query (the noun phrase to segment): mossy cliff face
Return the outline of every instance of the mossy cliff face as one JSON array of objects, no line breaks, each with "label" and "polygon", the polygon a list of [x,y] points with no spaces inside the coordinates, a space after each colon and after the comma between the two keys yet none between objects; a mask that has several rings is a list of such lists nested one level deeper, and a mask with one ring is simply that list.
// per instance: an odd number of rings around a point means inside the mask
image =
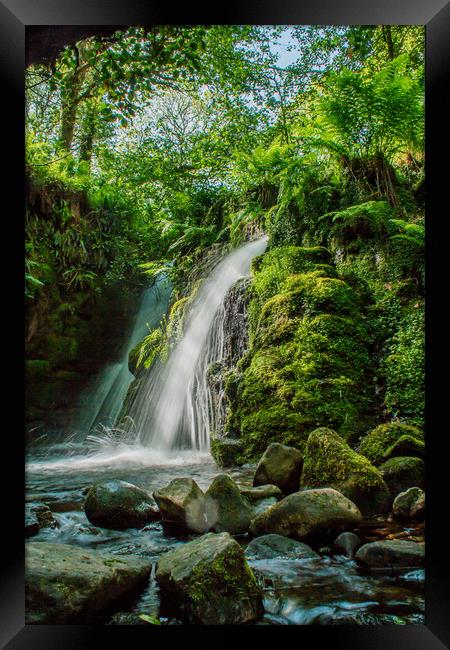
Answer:
[{"label": "mossy cliff face", "polygon": [[345,437],[367,428],[367,414],[370,410],[372,391],[370,380],[370,354],[371,334],[366,325],[361,295],[329,267],[329,255],[325,248],[275,247],[253,266],[254,280],[249,308],[250,322],[250,350],[239,363],[234,374],[228,381],[227,390],[231,405],[228,428],[240,432],[245,455],[249,458],[259,456],[270,442],[279,442],[302,449],[311,430],[319,426],[330,426]]}]

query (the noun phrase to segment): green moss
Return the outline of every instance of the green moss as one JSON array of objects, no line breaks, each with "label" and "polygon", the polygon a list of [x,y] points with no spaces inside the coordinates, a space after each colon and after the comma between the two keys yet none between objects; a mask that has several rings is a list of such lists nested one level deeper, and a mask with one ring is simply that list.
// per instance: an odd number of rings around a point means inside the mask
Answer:
[{"label": "green moss", "polygon": [[423,434],[421,430],[416,427],[399,422],[392,422],[379,425],[362,438],[359,447],[359,452],[365,456],[374,464],[380,464],[383,460],[384,456],[391,446],[399,440],[403,436],[408,435],[420,441],[423,441]]},{"label": "green moss", "polygon": [[425,468],[423,460],[413,457],[396,457],[388,460],[379,467],[384,479],[388,486],[392,496],[394,497],[400,493],[412,487],[424,488]]},{"label": "green moss", "polygon": [[27,380],[32,381],[39,378],[48,376],[50,369],[50,364],[48,360],[35,359],[37,360],[26,360],[26,366]]},{"label": "green moss", "polygon": [[355,502],[364,514],[372,514],[386,510],[389,504],[389,494],[380,472],[363,456],[353,451],[347,443],[330,428],[318,428],[310,434],[304,453],[304,463],[301,480],[302,487],[314,488],[319,487],[333,487]]},{"label": "green moss", "polygon": [[389,231],[389,221],[393,216],[393,211],[389,204],[385,201],[369,201],[348,207],[343,210],[324,215],[332,221],[329,233],[329,240],[332,248],[341,247],[345,247],[347,253],[357,251],[362,248],[367,240],[380,240],[386,237]]}]

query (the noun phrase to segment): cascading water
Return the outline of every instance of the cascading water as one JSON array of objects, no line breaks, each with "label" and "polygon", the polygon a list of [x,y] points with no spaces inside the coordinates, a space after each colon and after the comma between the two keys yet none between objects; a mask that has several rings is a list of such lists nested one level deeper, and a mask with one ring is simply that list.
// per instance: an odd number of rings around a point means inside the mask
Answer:
[{"label": "cascading water", "polygon": [[106,427],[113,427],[119,414],[128,389],[134,378],[128,367],[128,361],[129,353],[146,334],[151,329],[157,326],[167,309],[170,297],[171,287],[167,278],[160,276],[154,285],[144,291],[138,313],[130,335],[122,349],[119,360],[107,365],[82,393],[76,426],[76,430],[84,435],[99,425]]},{"label": "cascading water", "polygon": [[183,337],[172,351],[166,364],[154,367],[149,376],[141,385],[128,414],[133,422],[141,444],[163,452],[175,449],[190,449],[204,451],[209,450],[209,433],[214,430],[217,414],[213,404],[207,378],[207,370],[210,365],[221,360],[224,348],[224,332],[223,321],[225,317],[224,299],[229,289],[241,278],[249,275],[251,259],[263,253],[267,245],[267,237],[246,244],[233,251],[219,263],[205,280],[191,308]]}]

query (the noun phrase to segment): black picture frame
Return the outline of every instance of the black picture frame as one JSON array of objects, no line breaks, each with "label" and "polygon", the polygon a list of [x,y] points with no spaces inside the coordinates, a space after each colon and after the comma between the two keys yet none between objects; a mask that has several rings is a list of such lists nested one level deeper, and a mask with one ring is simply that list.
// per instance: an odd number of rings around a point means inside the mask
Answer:
[{"label": "black picture frame", "polygon": [[[2,245],[16,262],[5,275],[3,297],[8,308],[4,313],[9,329],[3,344],[11,356],[5,369],[18,368],[18,382],[8,382],[10,392],[4,410],[10,421],[3,424],[4,437],[2,509],[2,552],[0,591],[0,646],[10,649],[74,649],[97,647],[101,642],[111,648],[159,642],[184,643],[189,640],[198,644],[262,643],[263,638],[269,643],[326,644],[334,648],[357,649],[436,650],[450,646],[450,583],[448,566],[447,506],[439,502],[439,493],[448,496],[446,440],[447,403],[448,345],[449,319],[444,310],[449,297],[441,289],[445,284],[448,217],[448,148],[445,137],[448,132],[449,104],[446,98],[449,79],[450,4],[442,0],[383,0],[375,3],[368,0],[298,0],[270,0],[229,2],[207,8],[188,3],[172,12],[168,4],[139,0],[76,0],[1,0],[0,5],[0,59],[4,139],[3,205],[9,200],[10,207],[4,213]],[[24,440],[21,430],[20,418],[23,377],[21,370],[23,299],[22,271],[23,261],[24,170],[24,94],[25,34],[27,27],[43,25],[220,24],[426,24],[426,130],[427,277],[428,281],[426,330],[427,346],[427,479],[426,624],[411,626],[241,626],[234,628],[131,626],[24,626],[24,551],[23,528]],[[10,139],[10,146],[5,146],[6,134]],[[12,470],[7,477],[5,466]]]}]

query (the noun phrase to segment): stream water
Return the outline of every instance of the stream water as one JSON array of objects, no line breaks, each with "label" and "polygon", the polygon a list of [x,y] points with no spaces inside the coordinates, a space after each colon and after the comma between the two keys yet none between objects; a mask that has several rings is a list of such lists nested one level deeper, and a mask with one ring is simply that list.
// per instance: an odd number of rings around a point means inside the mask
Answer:
[{"label": "stream water", "polygon": [[[173,351],[165,367],[154,371],[142,386],[130,414],[137,434],[135,445],[99,439],[99,446],[94,450],[86,444],[85,437],[96,423],[114,422],[132,377],[128,371],[128,353],[145,333],[147,323],[154,327],[166,310],[170,291],[166,285],[154,287],[145,294],[134,329],[124,346],[121,358],[102,372],[84,395],[83,437],[51,445],[43,443],[44,437],[27,448],[26,501],[43,502],[49,506],[58,524],[56,528],[41,528],[33,540],[69,544],[124,555],[132,553],[149,557],[155,562],[161,554],[194,537],[175,537],[167,532],[159,521],[140,529],[110,530],[93,526],[84,515],[85,490],[93,484],[112,479],[123,480],[138,486],[150,493],[167,485],[173,478],[186,477],[194,479],[204,491],[221,471],[210,456],[208,440],[214,421],[213,403],[205,377],[208,366],[222,359],[224,347],[224,297],[236,281],[248,274],[252,257],[265,251],[266,241],[261,240],[244,245],[219,263],[201,287],[188,319],[184,336]],[[256,560],[250,562],[263,588],[265,611],[262,624],[391,624],[424,623],[424,572],[418,569],[395,576],[362,573],[353,561],[331,554],[330,549],[316,549],[322,554],[319,560]],[[159,599],[155,581],[151,579],[147,588],[133,607],[134,612],[158,615]],[[241,485],[251,485],[255,467],[248,465],[227,472]],[[249,540],[244,536],[238,540],[245,546]]]},{"label": "stream water", "polygon": [[[44,502],[49,505],[60,527],[41,529],[33,540],[68,544],[110,552],[120,555],[135,554],[149,556],[155,561],[163,553],[195,536],[175,537],[166,533],[159,521],[140,529],[112,530],[94,527],[87,519],[83,511],[84,496],[83,491],[93,483],[114,479],[125,480],[150,492],[164,486],[176,477],[191,477],[204,491],[221,471],[207,452],[176,452],[165,454],[139,446],[132,447],[120,446],[92,454],[78,454],[62,457],[60,450],[36,447],[29,450],[27,469],[26,500]],[[312,561],[284,560],[279,559],[250,561],[263,586],[265,614],[261,622],[269,624],[407,624],[424,623],[424,570],[414,570],[396,576],[362,573],[355,563],[341,556],[332,556],[328,548],[319,560]],[[158,615],[159,600],[157,588],[152,580],[149,585],[131,611]],[[255,466],[250,465],[227,472],[241,485],[251,485]],[[248,540],[243,537],[238,540],[245,546]]]}]

